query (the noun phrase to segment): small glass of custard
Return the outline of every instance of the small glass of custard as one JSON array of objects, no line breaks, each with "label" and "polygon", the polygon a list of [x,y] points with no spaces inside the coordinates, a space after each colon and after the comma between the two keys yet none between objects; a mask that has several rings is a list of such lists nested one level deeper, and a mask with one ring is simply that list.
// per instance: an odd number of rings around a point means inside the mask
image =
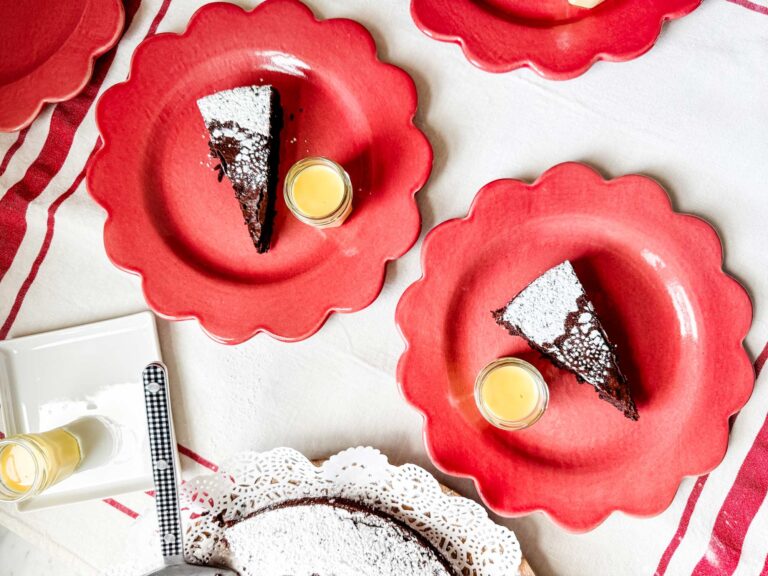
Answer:
[{"label": "small glass of custard", "polygon": [[539,420],[546,410],[549,399],[548,387],[539,371],[532,364],[517,358],[508,357],[499,359],[487,365],[477,376],[474,391],[476,403],[481,413],[488,422],[497,427],[506,430],[520,430],[530,427]]},{"label": "small glass of custard", "polygon": [[284,183],[284,196],[286,204],[293,214],[302,222],[320,228],[328,228],[340,226],[352,211],[353,191],[349,175],[338,163],[323,157],[309,157],[296,162],[287,173]]},{"label": "small glass of custard", "polygon": [[62,427],[42,433],[19,435],[0,440],[0,502],[19,502],[39,494],[48,488],[70,476],[78,467],[82,460],[81,448],[77,437],[65,427]]}]

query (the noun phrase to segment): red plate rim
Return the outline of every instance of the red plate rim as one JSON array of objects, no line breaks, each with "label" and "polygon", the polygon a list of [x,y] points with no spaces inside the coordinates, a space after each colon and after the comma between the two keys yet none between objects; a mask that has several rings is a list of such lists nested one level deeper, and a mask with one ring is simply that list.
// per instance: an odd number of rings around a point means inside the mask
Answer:
[{"label": "red plate rim", "polygon": [[[666,191],[655,181],[645,176],[631,175],[608,180],[588,166],[580,163],[570,162],[552,167],[531,184],[511,179],[497,180],[486,185],[477,194],[466,217],[447,220],[431,230],[425,239],[421,256],[423,276],[406,289],[396,309],[396,322],[406,346],[397,366],[397,378],[403,396],[424,417],[423,432],[426,449],[433,463],[442,471],[450,475],[472,479],[484,503],[498,514],[509,517],[516,517],[539,511],[543,512],[559,526],[569,531],[579,533],[594,529],[614,511],[620,511],[636,517],[648,517],[658,515],[670,505],[683,478],[705,474],[717,467],[725,456],[730,429],[729,418],[744,406],[752,393],[755,375],[743,342],[751,324],[752,304],[747,291],[732,277],[723,270],[722,245],[718,234],[710,224],[698,216],[675,212]],[[623,501],[603,502],[589,510],[575,506],[571,510],[555,509],[546,504],[546,496],[542,494],[525,494],[512,509],[500,507],[486,489],[501,475],[498,470],[482,470],[475,462],[463,461],[457,464],[455,456],[445,457],[452,449],[441,441],[451,427],[445,408],[427,400],[408,373],[425,363],[416,357],[412,343],[417,337],[418,329],[407,322],[407,316],[426,297],[423,293],[439,274],[439,262],[432,262],[432,243],[441,236],[453,237],[471,226],[479,225],[485,192],[499,186],[515,186],[515,193],[536,192],[550,178],[564,173],[585,175],[599,188],[632,181],[649,189],[646,210],[666,213],[671,222],[707,243],[716,257],[698,265],[714,268],[720,276],[718,295],[728,301],[728,318],[723,321],[720,337],[726,343],[719,348],[723,355],[733,359],[732,391],[729,404],[715,407],[708,419],[711,424],[708,434],[702,433],[696,464],[687,469],[676,469],[673,462],[658,474],[664,477],[663,487],[653,499],[630,505]],[[514,475],[524,474],[518,459]],[[514,492],[514,483],[506,488]],[[473,447],[483,443],[479,439]]]},{"label": "red plate rim", "polygon": [[[134,52],[128,79],[108,89],[100,100],[96,110],[96,122],[104,144],[95,154],[86,171],[86,183],[91,196],[108,212],[103,235],[108,258],[118,267],[141,277],[142,291],[149,306],[161,317],[174,320],[196,319],[211,338],[225,344],[239,344],[262,332],[280,340],[290,342],[303,340],[318,331],[333,312],[353,312],[365,308],[377,298],[385,281],[387,263],[400,257],[410,249],[419,237],[421,220],[415,196],[427,181],[432,168],[433,150],[425,135],[414,123],[418,98],[415,84],[406,71],[392,64],[382,61],[377,54],[375,41],[369,31],[357,22],[346,18],[318,19],[307,6],[297,0],[267,0],[250,10],[225,2],[216,2],[204,5],[193,14],[184,32],[158,34],[142,42]],[[378,71],[396,80],[398,90],[403,90],[403,124],[397,127],[403,138],[408,138],[413,152],[421,161],[418,171],[408,172],[410,207],[417,224],[402,233],[398,240],[398,246],[389,246],[374,279],[368,278],[368,284],[361,287],[350,301],[326,303],[322,310],[288,330],[275,326],[275,318],[264,317],[240,327],[222,330],[210,326],[211,312],[179,307],[171,302],[156,298],[153,286],[161,272],[157,274],[137,261],[130,247],[117,241],[123,227],[129,225],[122,221],[116,202],[94,184],[97,178],[103,179],[103,160],[114,143],[105,120],[105,110],[112,99],[119,98],[123,91],[131,89],[132,81],[143,68],[150,65],[154,54],[169,43],[193,42],[204,32],[202,22],[204,16],[217,11],[249,21],[260,18],[269,18],[270,12],[289,9],[296,17],[311,19],[312,25],[325,30],[337,30],[347,43],[353,42],[370,54],[370,64]]]},{"label": "red plate rim", "polygon": [[[125,22],[125,11],[121,0],[91,0],[88,4],[89,12],[84,13],[78,25],[58,52],[59,57],[68,50],[72,52],[65,59],[51,58],[26,76],[9,85],[0,85],[0,108],[5,107],[5,98],[15,99],[18,88],[13,86],[22,82],[29,85],[27,89],[34,93],[27,103],[18,108],[8,107],[9,113],[0,116],[0,132],[14,132],[28,127],[40,113],[45,104],[66,101],[77,95],[85,88],[93,72],[95,60],[113,47],[119,39]],[[36,94],[34,92],[41,82],[54,77],[58,80],[58,84],[50,89]],[[99,27],[96,33],[89,26],[97,23]]]},{"label": "red plate rim", "polygon": [[[546,79],[565,80],[578,77],[599,60],[619,62],[635,59],[651,49],[660,35],[663,24],[667,21],[683,17],[699,6],[702,0],[650,0],[645,7],[649,11],[632,21],[621,8],[639,0],[614,0],[610,6],[601,5],[593,9],[594,14],[577,21],[552,27],[532,26],[499,18],[471,0],[456,0],[456,5],[448,9],[441,0],[411,0],[411,15],[417,26],[426,34],[435,40],[459,44],[467,59],[474,65],[491,73],[502,73],[521,68],[530,68]],[[548,38],[547,33],[554,29],[567,33],[569,42],[574,42],[574,35],[588,18],[596,22],[605,19],[605,27],[615,24],[622,31],[612,39],[600,33],[605,29],[598,26],[586,30],[577,38],[583,50],[570,53],[557,49],[556,38]],[[510,44],[500,47],[500,38]]]}]

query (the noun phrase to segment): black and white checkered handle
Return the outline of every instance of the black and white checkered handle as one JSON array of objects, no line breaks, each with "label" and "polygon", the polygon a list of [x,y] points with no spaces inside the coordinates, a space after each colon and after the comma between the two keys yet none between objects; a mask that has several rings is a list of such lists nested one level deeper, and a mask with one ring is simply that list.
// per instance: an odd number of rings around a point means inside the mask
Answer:
[{"label": "black and white checkered handle", "polygon": [[166,564],[183,563],[182,550],[182,536],[177,488],[176,452],[169,394],[167,372],[165,366],[159,363],[151,363],[143,370],[143,382],[150,448],[155,488],[156,504],[162,552]]}]

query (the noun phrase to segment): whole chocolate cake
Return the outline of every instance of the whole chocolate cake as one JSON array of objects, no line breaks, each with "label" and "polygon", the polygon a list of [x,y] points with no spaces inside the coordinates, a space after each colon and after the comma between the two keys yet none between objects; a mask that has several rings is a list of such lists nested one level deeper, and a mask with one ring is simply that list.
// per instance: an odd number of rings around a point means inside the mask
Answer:
[{"label": "whole chocolate cake", "polygon": [[232,185],[257,252],[264,253],[269,249],[275,210],[275,199],[278,175],[279,135],[282,124],[282,115],[278,93],[271,85],[259,86],[247,86],[215,93],[197,100],[197,105],[203,117],[210,136],[209,146],[213,155],[219,160],[219,180],[226,174]]},{"label": "whole chocolate cake", "polygon": [[226,524],[225,534],[225,552],[220,560],[242,576],[406,576],[457,576],[449,564],[425,538],[407,526],[384,514],[349,500],[322,498],[309,498],[286,502],[260,511],[242,520]]},{"label": "whole chocolate cake", "polygon": [[626,379],[619,368],[615,353],[615,348],[610,342],[570,262],[565,261],[534,280],[504,307],[493,312],[496,322],[508,330],[510,334],[523,337],[531,347],[548,356],[557,366],[572,371],[580,382],[586,382],[594,386],[600,397],[622,411],[627,418],[637,420],[639,416]]}]

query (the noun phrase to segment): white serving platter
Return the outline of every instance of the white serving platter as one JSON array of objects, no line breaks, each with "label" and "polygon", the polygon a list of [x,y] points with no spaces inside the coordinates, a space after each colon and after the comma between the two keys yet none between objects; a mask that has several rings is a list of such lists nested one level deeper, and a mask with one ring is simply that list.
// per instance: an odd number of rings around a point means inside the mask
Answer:
[{"label": "white serving platter", "polygon": [[84,417],[96,417],[109,422],[120,441],[113,442],[110,435],[97,434],[79,470],[72,476],[42,494],[17,504],[18,511],[29,511],[153,488],[142,385],[142,369],[152,361],[162,361],[154,315],[148,311],[129,316],[0,342],[0,430],[7,435],[44,431],[70,423]]}]

